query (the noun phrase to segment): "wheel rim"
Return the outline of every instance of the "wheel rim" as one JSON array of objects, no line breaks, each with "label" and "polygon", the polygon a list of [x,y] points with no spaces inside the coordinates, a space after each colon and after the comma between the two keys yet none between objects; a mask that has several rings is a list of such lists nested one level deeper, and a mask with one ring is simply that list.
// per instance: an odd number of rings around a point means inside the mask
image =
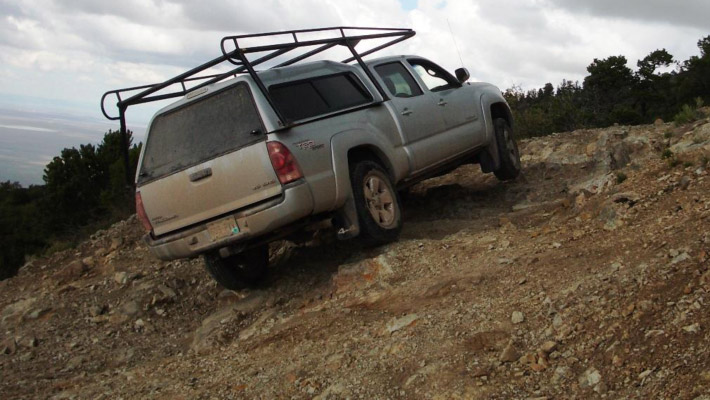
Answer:
[{"label": "wheel rim", "polygon": [[504,131],[504,138],[506,143],[506,147],[508,152],[508,156],[515,166],[518,167],[520,163],[518,147],[509,128],[505,126]]},{"label": "wheel rim", "polygon": [[381,177],[372,173],[367,175],[364,180],[363,190],[367,208],[375,222],[380,226],[384,228],[389,228],[394,224],[396,215],[396,208],[394,196],[387,182]]}]

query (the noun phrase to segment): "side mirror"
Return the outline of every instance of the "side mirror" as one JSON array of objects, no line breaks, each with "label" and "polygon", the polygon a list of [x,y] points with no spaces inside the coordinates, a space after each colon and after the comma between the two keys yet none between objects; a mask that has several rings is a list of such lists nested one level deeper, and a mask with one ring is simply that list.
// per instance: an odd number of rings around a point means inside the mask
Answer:
[{"label": "side mirror", "polygon": [[464,83],[470,78],[470,74],[466,68],[459,68],[455,70],[456,79],[457,78],[459,82],[463,84]]}]

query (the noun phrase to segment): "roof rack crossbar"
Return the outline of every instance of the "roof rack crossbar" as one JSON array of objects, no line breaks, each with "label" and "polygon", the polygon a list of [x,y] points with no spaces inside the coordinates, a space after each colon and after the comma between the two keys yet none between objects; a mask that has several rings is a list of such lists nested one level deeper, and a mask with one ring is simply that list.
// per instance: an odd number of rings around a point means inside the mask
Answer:
[{"label": "roof rack crossbar", "polygon": [[[393,40],[383,44],[361,53],[358,53],[360,57],[363,57],[393,45],[408,39],[414,34],[410,35],[399,37]],[[357,59],[353,56],[342,61],[342,63],[349,63]]]},{"label": "roof rack crossbar", "polygon": [[297,62],[299,62],[314,55],[324,51],[339,44],[337,43],[329,43],[324,45],[305,53],[291,59],[287,61],[280,63],[272,68],[276,68],[291,65]]},{"label": "roof rack crossbar", "polygon": [[[291,47],[301,47],[319,45],[329,43],[344,44],[344,40],[348,39],[354,42],[364,40],[385,38],[392,37],[400,37],[404,36],[408,38],[414,35],[414,31],[407,32],[393,32],[372,34],[352,36],[343,36],[331,38],[294,42],[282,43],[241,48],[236,40],[242,37],[238,36],[226,37],[222,39],[221,48],[224,56],[239,50],[245,54],[252,53],[276,50]],[[236,45],[235,49],[231,51],[227,51],[224,43],[231,42]]]}]

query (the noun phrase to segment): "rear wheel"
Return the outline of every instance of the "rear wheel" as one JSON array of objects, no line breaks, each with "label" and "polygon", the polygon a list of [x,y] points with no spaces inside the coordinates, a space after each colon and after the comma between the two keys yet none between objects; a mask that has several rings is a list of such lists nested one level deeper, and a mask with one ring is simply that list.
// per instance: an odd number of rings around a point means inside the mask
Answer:
[{"label": "rear wheel", "polygon": [[203,256],[208,273],[220,284],[226,288],[232,290],[237,290],[251,287],[255,285],[264,278],[267,272],[268,258],[268,245],[262,245],[222,259],[218,251],[208,253]]},{"label": "rear wheel", "polygon": [[515,179],[519,175],[521,168],[519,149],[515,140],[512,129],[506,120],[502,118],[498,118],[494,120],[495,134],[500,162],[500,167],[493,172],[498,179],[503,181]]},{"label": "rear wheel", "polygon": [[357,212],[360,229],[360,236],[367,242],[374,244],[380,244],[392,241],[397,239],[402,228],[401,208],[399,196],[389,177],[379,165],[372,161],[367,160],[358,162],[351,167],[350,173],[354,200]]}]

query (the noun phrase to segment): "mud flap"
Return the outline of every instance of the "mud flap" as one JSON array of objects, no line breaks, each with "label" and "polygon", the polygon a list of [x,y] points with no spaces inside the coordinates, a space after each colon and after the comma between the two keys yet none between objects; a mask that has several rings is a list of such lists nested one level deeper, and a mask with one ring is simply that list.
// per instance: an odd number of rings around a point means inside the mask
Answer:
[{"label": "mud flap", "polygon": [[357,212],[352,194],[350,194],[344,205],[336,214],[336,223],[338,228],[337,237],[340,240],[344,240],[353,238],[359,235],[360,231]]},{"label": "mud flap", "polygon": [[500,166],[500,159],[498,155],[498,148],[495,139],[491,144],[482,151],[480,153],[478,156],[478,160],[480,164],[481,169],[483,173],[490,173],[496,171]]}]

